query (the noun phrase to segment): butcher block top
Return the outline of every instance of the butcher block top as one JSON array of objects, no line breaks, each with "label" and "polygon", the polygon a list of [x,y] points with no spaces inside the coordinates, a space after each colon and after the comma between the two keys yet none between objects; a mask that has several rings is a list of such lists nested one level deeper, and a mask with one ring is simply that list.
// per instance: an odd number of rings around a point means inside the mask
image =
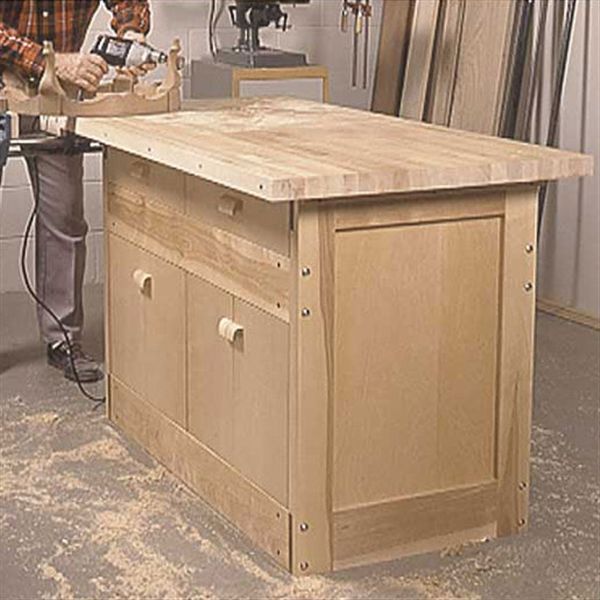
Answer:
[{"label": "butcher block top", "polygon": [[346,108],[289,98],[247,98],[195,102],[193,110],[150,116],[78,119],[77,133],[100,142],[272,202],[386,194],[534,182],[592,174],[592,157]]}]

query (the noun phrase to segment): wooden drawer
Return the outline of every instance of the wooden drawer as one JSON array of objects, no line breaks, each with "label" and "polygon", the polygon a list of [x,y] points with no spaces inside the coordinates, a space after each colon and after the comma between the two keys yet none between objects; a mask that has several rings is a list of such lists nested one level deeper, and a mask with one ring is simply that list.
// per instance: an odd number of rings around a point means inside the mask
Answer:
[{"label": "wooden drawer", "polygon": [[109,235],[109,301],[110,369],[112,374],[164,414],[177,423],[184,425],[185,389],[185,312],[183,308],[185,299],[184,276],[182,271],[114,235]]},{"label": "wooden drawer", "polygon": [[107,167],[105,171],[108,175],[108,187],[109,193],[123,188],[130,192],[134,192],[139,195],[145,200],[164,205],[183,214],[185,207],[185,196],[184,192],[185,176],[182,172],[115,149],[109,149],[107,157]]},{"label": "wooden drawer", "polygon": [[228,231],[289,257],[289,203],[269,203],[196,177],[186,176],[186,206],[189,215],[201,219],[206,223]]},{"label": "wooden drawer", "polygon": [[[288,325],[264,312],[194,276],[188,276],[187,292],[188,322],[188,425],[190,433],[213,450],[247,478],[255,483],[281,504],[287,506],[288,448]],[[244,328],[231,339],[226,338],[227,332],[219,331],[219,323],[223,318]]]}]

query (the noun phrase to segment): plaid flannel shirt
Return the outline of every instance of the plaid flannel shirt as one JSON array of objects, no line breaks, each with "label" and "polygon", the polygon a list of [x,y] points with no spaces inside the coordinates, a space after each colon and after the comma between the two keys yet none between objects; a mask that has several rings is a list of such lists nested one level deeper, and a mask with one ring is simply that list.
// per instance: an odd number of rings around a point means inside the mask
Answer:
[{"label": "plaid flannel shirt", "polygon": [[[0,0],[0,74],[3,69],[13,70],[35,82],[41,77],[45,67],[42,52],[42,43],[47,40],[52,42],[57,53],[78,52],[81,48],[91,21],[101,0]],[[118,36],[130,30],[146,34],[150,26],[150,15],[148,0],[102,0],[113,15],[111,25]]]}]

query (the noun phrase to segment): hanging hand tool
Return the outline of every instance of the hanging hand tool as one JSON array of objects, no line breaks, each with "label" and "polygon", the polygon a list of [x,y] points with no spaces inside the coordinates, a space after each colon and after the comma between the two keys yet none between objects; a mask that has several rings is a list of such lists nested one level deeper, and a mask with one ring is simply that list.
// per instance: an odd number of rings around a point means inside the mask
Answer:
[{"label": "hanging hand tool", "polygon": [[352,67],[352,86],[356,88],[358,84],[359,50],[360,36],[364,32],[363,66],[362,87],[366,90],[368,83],[368,66],[369,44],[369,35],[370,19],[372,15],[372,9],[371,0],[343,0],[341,18],[341,32],[348,32],[348,22],[351,13],[354,17],[353,28]]},{"label": "hanging hand tool", "polygon": [[368,70],[369,48],[370,20],[372,13],[372,8],[369,0],[365,0],[363,6],[364,28],[365,35],[364,36],[363,63],[363,78],[362,85],[363,89],[367,89],[368,85]]}]

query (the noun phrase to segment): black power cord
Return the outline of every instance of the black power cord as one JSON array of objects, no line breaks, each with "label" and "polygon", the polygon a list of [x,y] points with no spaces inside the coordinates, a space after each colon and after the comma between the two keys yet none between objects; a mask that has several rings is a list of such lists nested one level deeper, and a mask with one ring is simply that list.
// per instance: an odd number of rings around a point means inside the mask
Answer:
[{"label": "black power cord", "polygon": [[33,207],[28,219],[21,248],[20,259],[21,274],[26,288],[33,300],[49,315],[59,328],[66,344],[71,366],[76,383],[81,393],[88,399],[95,403],[94,409],[105,403],[106,397],[97,397],[91,394],[86,390],[81,381],[75,364],[73,346],[68,332],[56,314],[35,292],[29,278],[26,261],[27,257],[27,248],[33,224],[37,217],[39,204],[39,174],[37,162],[34,156],[26,155],[25,157],[29,170],[33,194]]}]

